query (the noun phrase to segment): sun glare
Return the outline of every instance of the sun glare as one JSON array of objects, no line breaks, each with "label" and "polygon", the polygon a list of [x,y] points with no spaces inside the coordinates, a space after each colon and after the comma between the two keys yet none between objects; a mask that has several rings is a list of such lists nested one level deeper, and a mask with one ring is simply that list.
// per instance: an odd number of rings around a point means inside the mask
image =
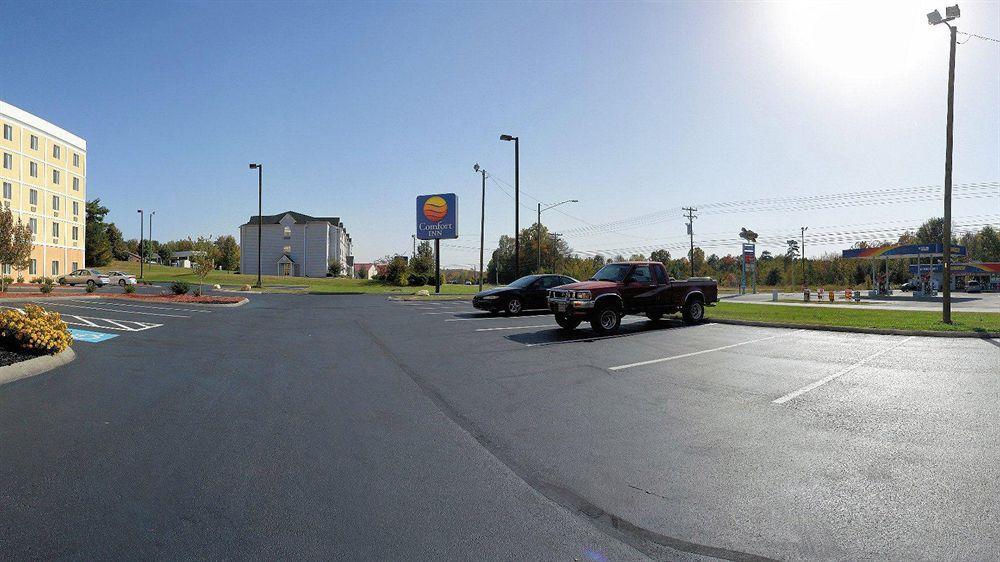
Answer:
[{"label": "sun glare", "polygon": [[848,88],[873,82],[896,83],[923,63],[933,36],[920,5],[912,2],[813,2],[801,1],[772,5],[779,22],[777,42],[782,58],[796,63],[796,69],[829,85],[838,85]]}]

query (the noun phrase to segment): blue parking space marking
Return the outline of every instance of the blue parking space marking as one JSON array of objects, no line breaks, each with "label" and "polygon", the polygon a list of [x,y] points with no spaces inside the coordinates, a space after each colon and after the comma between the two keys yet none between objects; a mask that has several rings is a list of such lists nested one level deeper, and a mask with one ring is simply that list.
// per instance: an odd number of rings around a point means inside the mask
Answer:
[{"label": "blue parking space marking", "polygon": [[117,337],[117,334],[112,334],[72,328],[68,328],[69,331],[75,341],[91,343],[98,343]]}]

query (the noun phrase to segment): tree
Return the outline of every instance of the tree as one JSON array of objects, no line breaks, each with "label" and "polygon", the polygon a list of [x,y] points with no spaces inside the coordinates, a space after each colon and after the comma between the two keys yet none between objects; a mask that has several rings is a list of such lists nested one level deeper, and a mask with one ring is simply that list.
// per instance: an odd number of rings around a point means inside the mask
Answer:
[{"label": "tree", "polygon": [[[9,208],[3,206],[0,210],[0,265],[14,269],[21,270],[26,269],[29,265],[33,242],[33,235],[29,226],[19,219],[15,221]],[[0,275],[0,292],[6,291],[6,281],[7,275]]]},{"label": "tree", "polygon": [[647,261],[645,255],[640,253],[638,254],[633,254],[629,257],[628,261]]},{"label": "tree", "polygon": [[421,286],[433,281],[434,277],[434,253],[430,241],[424,240],[418,245],[416,254],[409,265],[408,280],[410,285],[415,286]]},{"label": "tree", "polygon": [[768,272],[765,278],[765,284],[771,286],[776,286],[781,283],[782,279],[781,271],[777,268],[771,268]]},{"label": "tree", "polygon": [[761,254],[759,258],[759,261],[770,261],[774,259],[772,253],[768,250],[764,250]]},{"label": "tree", "polygon": [[197,254],[194,259],[193,271],[195,275],[199,280],[199,296],[201,293],[204,280],[215,268],[214,258],[207,254]]},{"label": "tree", "polygon": [[790,239],[786,241],[788,247],[785,254],[786,259],[793,260],[799,256],[799,244],[798,240]]},{"label": "tree", "polygon": [[217,238],[214,243],[218,257],[218,265],[225,270],[232,271],[239,268],[240,258],[240,248],[233,235],[222,235]]},{"label": "tree", "polygon": [[407,268],[407,258],[398,255],[396,256],[387,256],[381,259],[380,263],[385,264],[384,270],[378,277],[382,282],[400,287],[403,283]]},{"label": "tree", "polygon": [[944,219],[941,217],[936,217],[927,220],[918,228],[915,234],[917,244],[938,244],[943,243]]},{"label": "tree", "polygon": [[86,202],[86,226],[85,261],[88,266],[103,266],[110,262],[113,256],[106,226],[103,221],[109,210],[100,204],[100,198]]},{"label": "tree", "polygon": [[657,250],[653,251],[650,255],[650,261],[659,262],[666,264],[670,263],[671,257],[670,252],[664,249],[662,250]]},{"label": "tree", "polygon": [[330,259],[328,262],[328,273],[330,276],[339,277],[341,274],[343,269],[343,265],[340,260],[336,259]]},{"label": "tree", "polygon": [[110,223],[106,225],[106,234],[113,258],[116,260],[124,261],[128,259],[129,255],[129,250],[122,233],[114,223]]}]

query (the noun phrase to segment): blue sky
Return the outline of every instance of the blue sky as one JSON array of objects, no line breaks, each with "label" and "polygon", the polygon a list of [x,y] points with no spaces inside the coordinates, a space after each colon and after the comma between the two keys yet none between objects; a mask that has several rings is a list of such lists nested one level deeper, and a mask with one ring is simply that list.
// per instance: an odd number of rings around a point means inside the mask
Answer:
[{"label": "blue sky", "polygon": [[[477,161],[501,182],[513,183],[513,146],[498,140],[500,132],[521,136],[522,203],[581,200],[543,218],[557,232],[662,211],[673,218],[642,227],[566,237],[574,249],[589,251],[684,243],[680,206],[942,184],[947,66],[947,30],[927,26],[924,13],[944,4],[666,3],[50,3],[14,1],[4,7],[4,20],[22,23],[31,34],[0,34],[0,98],[88,139],[89,197],[100,197],[128,237],[138,234],[137,208],[156,209],[156,239],[232,233],[256,211],[256,178],[246,163],[260,160],[265,166],[265,214],[288,210],[342,217],[354,239],[358,262],[410,249],[415,195],[456,191],[460,202],[460,240],[444,244],[443,264],[474,264],[478,257],[479,180],[471,168]],[[916,197],[909,203],[747,213],[707,213],[696,221],[696,235],[717,241],[708,253],[736,252],[741,225],[772,238],[785,237],[804,225],[832,236],[807,243],[810,253],[850,246],[832,233],[917,224],[941,210],[938,200]],[[955,184],[1000,181],[1000,43],[972,39],[957,49]],[[491,181],[487,197],[487,249],[513,228],[513,202]],[[1000,38],[1000,3],[962,3],[961,30]],[[1000,191],[993,196],[955,200],[955,221],[1000,223]],[[524,208],[521,224],[534,223],[534,213]]]}]

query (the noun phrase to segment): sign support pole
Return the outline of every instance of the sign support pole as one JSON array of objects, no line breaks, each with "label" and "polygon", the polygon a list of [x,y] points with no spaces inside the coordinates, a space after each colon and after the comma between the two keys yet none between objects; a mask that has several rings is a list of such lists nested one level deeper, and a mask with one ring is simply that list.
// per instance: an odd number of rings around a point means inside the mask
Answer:
[{"label": "sign support pole", "polygon": [[440,295],[440,239],[435,238],[435,293]]}]

